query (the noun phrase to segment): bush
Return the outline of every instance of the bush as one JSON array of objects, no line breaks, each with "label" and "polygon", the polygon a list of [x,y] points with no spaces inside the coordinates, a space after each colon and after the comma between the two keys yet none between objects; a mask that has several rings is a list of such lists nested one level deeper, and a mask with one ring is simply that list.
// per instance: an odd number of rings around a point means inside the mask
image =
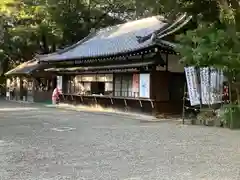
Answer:
[{"label": "bush", "polygon": [[224,115],[223,117],[225,126],[226,126],[232,129],[240,129],[240,105],[236,105],[232,104],[233,105],[228,104],[230,105],[225,105],[224,108]]},{"label": "bush", "polygon": [[202,109],[202,111],[197,115],[197,119],[196,124],[211,126],[215,125],[215,121],[217,120],[217,115],[215,111],[211,109],[207,108],[209,109]]}]

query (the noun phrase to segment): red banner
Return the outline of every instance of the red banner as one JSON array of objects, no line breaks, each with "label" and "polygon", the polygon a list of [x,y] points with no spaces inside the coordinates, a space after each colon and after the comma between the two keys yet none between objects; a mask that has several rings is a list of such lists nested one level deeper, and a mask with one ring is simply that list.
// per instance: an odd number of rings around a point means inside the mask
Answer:
[{"label": "red banner", "polygon": [[139,74],[133,74],[133,84],[132,85],[133,93],[135,94],[137,94],[133,96],[135,96],[138,94],[139,90]]}]

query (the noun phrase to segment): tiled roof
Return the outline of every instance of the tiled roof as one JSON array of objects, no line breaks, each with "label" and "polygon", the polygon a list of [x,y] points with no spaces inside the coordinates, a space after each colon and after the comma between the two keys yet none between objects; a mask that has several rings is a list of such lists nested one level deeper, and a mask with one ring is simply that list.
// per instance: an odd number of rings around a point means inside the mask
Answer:
[{"label": "tiled roof", "polygon": [[32,60],[21,64],[15,68],[11,70],[4,74],[7,76],[12,75],[25,75],[30,74],[34,71],[41,67],[42,65],[39,64],[37,60]]},{"label": "tiled roof", "polygon": [[64,51],[64,50],[54,53],[46,55],[40,56],[37,58],[41,61],[47,61],[75,59],[94,57],[107,56],[115,55],[116,54],[135,51],[144,48],[148,47],[154,44],[152,38],[149,38],[140,43],[138,38],[154,34],[155,32],[165,28],[170,25],[162,21],[163,18],[160,16],[155,16],[153,17],[145,18],[140,20],[132,21],[127,23],[114,26],[102,29],[96,32],[95,35],[92,35],[81,41]]}]

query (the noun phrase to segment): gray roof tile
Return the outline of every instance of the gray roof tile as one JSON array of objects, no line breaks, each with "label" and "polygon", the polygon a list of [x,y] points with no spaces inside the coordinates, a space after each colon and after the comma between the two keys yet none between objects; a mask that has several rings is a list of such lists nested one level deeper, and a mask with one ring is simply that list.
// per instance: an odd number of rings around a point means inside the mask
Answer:
[{"label": "gray roof tile", "polygon": [[78,43],[77,45],[62,53],[55,53],[42,56],[38,57],[40,61],[58,60],[75,59],[93,57],[113,55],[118,53],[122,53],[126,52],[133,51],[149,46],[153,43],[151,39],[149,39],[141,43],[138,42],[137,36],[145,36],[155,32],[167,24],[161,21],[161,16],[155,16],[151,17],[126,23],[102,29],[96,32],[95,36],[93,36],[89,39],[81,43]]},{"label": "gray roof tile", "polygon": [[37,63],[39,62],[35,60],[31,60],[26,62],[25,62],[17,66],[16,68],[12,69],[6,73],[5,74],[6,76],[15,75],[26,75],[30,74],[34,71],[43,66]]}]

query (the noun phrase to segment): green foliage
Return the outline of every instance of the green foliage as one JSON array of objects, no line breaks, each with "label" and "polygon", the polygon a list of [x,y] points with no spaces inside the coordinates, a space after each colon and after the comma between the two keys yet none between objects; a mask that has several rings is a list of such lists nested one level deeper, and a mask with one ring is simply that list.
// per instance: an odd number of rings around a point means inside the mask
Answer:
[{"label": "green foliage", "polygon": [[[92,28],[98,28],[122,22],[116,17],[109,16],[109,12],[113,11],[116,5],[109,4],[100,0],[97,0],[93,2],[89,1],[71,0],[8,0],[0,1],[0,63],[4,73],[10,68],[22,62],[30,59],[35,56],[36,53],[47,53],[55,51],[57,48],[72,44],[86,36]],[[104,8],[99,8],[101,6]]]},{"label": "green foliage", "polygon": [[223,121],[226,127],[228,127],[232,129],[240,129],[240,118],[239,120],[240,112],[240,106],[238,105],[233,105],[232,104],[224,106],[224,110],[223,119],[225,121]]},{"label": "green foliage", "polygon": [[188,32],[180,37],[179,40],[182,45],[178,48],[182,56],[182,61],[187,64],[208,65],[235,67],[239,66],[239,43],[240,13],[238,0],[221,0],[217,1],[211,0],[148,0],[144,1],[130,0],[5,0],[0,2],[0,62],[4,72],[19,63],[30,59],[37,53],[47,53],[55,51],[55,50],[72,44],[86,36],[92,30],[137,18],[159,14],[166,16],[171,20],[175,18],[180,12],[186,12],[193,17],[193,21],[199,23],[197,29]]},{"label": "green foliage", "polygon": [[0,62],[4,72],[22,62],[31,59],[37,53],[47,53],[55,51],[55,50],[72,44],[89,34],[90,31],[103,27],[142,17],[160,14],[168,16],[175,16],[179,11],[179,0],[148,0],[144,1],[128,0],[5,0],[0,2]]},{"label": "green foliage", "polygon": [[[240,14],[240,8],[238,4],[231,4],[226,1],[222,0],[215,4],[213,3],[207,5],[206,8],[210,14],[212,14],[213,19],[200,18],[198,20],[198,25],[196,29],[188,31],[178,37],[179,45],[178,49],[182,57],[181,61],[186,65],[207,66],[211,66],[219,68],[229,72],[236,71],[240,71],[240,48],[239,50],[240,42],[240,29],[238,28],[240,24],[240,19],[236,19]],[[200,15],[204,15],[206,12],[202,11],[204,12]],[[197,19],[197,16],[194,17]]]},{"label": "green foliage", "polygon": [[238,32],[236,38],[238,39],[234,39],[223,29],[218,29],[214,24],[210,25],[204,24],[200,24],[197,29],[190,31],[186,32],[186,34],[179,35],[178,39],[181,45],[179,45],[178,49],[182,56],[181,61],[187,65],[206,66],[211,66],[224,69],[225,70],[236,69],[234,68],[240,67],[240,56],[239,51],[236,51],[237,47],[239,47],[240,37]]}]

